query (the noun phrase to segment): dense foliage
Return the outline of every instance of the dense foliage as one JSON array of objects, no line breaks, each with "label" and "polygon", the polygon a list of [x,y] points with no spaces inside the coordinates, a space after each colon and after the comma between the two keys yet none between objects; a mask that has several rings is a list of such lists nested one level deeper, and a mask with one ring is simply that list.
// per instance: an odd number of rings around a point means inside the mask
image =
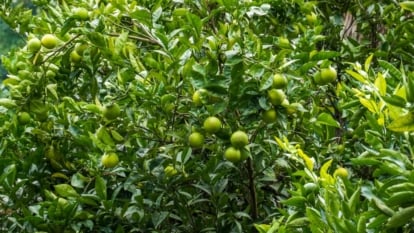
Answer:
[{"label": "dense foliage", "polygon": [[39,13],[10,1],[0,3],[1,17],[27,41],[26,45],[1,58],[8,72],[0,99],[0,171],[0,228],[14,232],[147,232],[321,232],[412,232],[414,227],[413,134],[414,74],[412,70],[413,2],[379,1],[229,0],[152,0],[132,1],[122,0],[34,1]]}]

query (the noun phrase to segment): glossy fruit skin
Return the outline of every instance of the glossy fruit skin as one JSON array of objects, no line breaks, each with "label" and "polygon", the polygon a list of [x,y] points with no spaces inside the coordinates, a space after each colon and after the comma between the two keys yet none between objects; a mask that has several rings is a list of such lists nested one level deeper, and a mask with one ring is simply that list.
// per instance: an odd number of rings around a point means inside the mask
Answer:
[{"label": "glossy fruit skin", "polygon": [[245,147],[248,143],[248,135],[244,132],[239,130],[235,132],[231,135],[231,136],[230,140],[233,147],[237,148],[241,148]]},{"label": "glossy fruit skin", "polygon": [[272,87],[278,89],[282,89],[286,87],[288,83],[288,81],[285,75],[277,73],[273,77],[273,82]]},{"label": "glossy fruit skin", "polygon": [[348,170],[346,168],[340,167],[338,168],[334,171],[334,177],[337,177],[338,176],[344,179],[348,178]]},{"label": "glossy fruit skin", "polygon": [[70,61],[74,63],[77,63],[81,61],[82,60],[82,56],[80,56],[75,50],[71,52],[70,55]]},{"label": "glossy fruit skin", "polygon": [[194,148],[201,148],[204,144],[205,139],[203,135],[202,134],[197,132],[192,132],[194,133],[191,133],[188,139],[190,146]]},{"label": "glossy fruit skin", "polygon": [[27,43],[27,47],[28,51],[34,53],[40,50],[41,46],[41,41],[37,38],[34,38],[30,39]]},{"label": "glossy fruit skin", "polygon": [[114,103],[109,105],[108,105],[103,108],[103,114],[104,118],[108,119],[109,120],[113,120],[120,116],[121,110],[118,104]]},{"label": "glossy fruit skin", "polygon": [[331,83],[335,81],[337,77],[337,73],[335,69],[332,67],[328,67],[330,68],[325,68],[321,69],[321,80],[323,84],[326,84]]},{"label": "glossy fruit skin", "polygon": [[23,125],[25,125],[29,123],[31,119],[31,117],[29,113],[25,112],[20,112],[18,115],[18,122]]},{"label": "glossy fruit skin", "polygon": [[271,123],[275,122],[277,118],[277,114],[275,109],[270,109],[265,111],[264,111],[262,115],[262,117],[263,121],[267,123]]},{"label": "glossy fruit skin", "polygon": [[119,158],[117,154],[113,152],[109,152],[109,153],[104,154],[101,159],[101,161],[102,165],[106,168],[112,168],[116,166],[119,162]]},{"label": "glossy fruit skin", "polygon": [[167,165],[169,166],[165,167],[164,172],[167,177],[171,177],[177,174],[177,170],[175,169],[173,165]]},{"label": "glossy fruit skin", "polygon": [[202,95],[204,91],[205,93],[205,90],[204,89],[200,89],[200,90],[195,91],[192,96],[192,100],[195,105],[197,106],[201,106],[203,104],[202,101]]},{"label": "glossy fruit skin", "polygon": [[227,148],[224,154],[224,158],[229,161],[235,163],[240,161],[241,159],[241,154],[240,150],[233,147],[228,147],[230,148]]},{"label": "glossy fruit skin", "polygon": [[87,20],[89,18],[89,14],[88,10],[82,7],[78,7],[80,8],[76,8],[73,13],[74,13],[74,17],[77,19],[83,20]]},{"label": "glossy fruit skin", "polygon": [[268,97],[271,103],[276,106],[279,105],[281,105],[286,98],[286,96],[284,92],[282,90],[278,89],[272,89],[268,91]]},{"label": "glossy fruit skin", "polygon": [[213,116],[209,117],[205,120],[203,125],[206,132],[210,133],[214,133],[218,132],[221,128],[222,125],[220,120],[216,117]]},{"label": "glossy fruit skin", "polygon": [[51,34],[47,34],[43,36],[41,40],[41,44],[46,48],[48,49],[52,49],[56,47],[58,42],[57,38],[53,35]]}]

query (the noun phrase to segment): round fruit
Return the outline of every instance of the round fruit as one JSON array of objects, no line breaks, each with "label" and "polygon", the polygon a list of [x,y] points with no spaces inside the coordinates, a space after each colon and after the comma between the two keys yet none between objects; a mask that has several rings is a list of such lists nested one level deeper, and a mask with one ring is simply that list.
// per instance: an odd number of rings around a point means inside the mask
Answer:
[{"label": "round fruit", "polygon": [[106,119],[111,120],[115,119],[120,116],[121,110],[118,104],[114,103],[109,105],[108,105],[103,108],[103,115]]},{"label": "round fruit", "polygon": [[283,37],[280,37],[278,41],[278,43],[279,47],[285,49],[289,49],[291,48],[290,43],[290,42],[287,38]]},{"label": "round fruit", "polygon": [[29,123],[31,119],[31,117],[29,113],[25,112],[20,112],[18,115],[18,121],[19,123],[24,125]]},{"label": "round fruit", "polygon": [[102,165],[107,168],[112,168],[116,166],[119,162],[119,159],[117,154],[113,152],[109,152],[111,153],[107,153],[102,156],[101,161]]},{"label": "round fruit", "polygon": [[33,53],[39,51],[41,47],[41,41],[37,38],[33,38],[28,41],[27,46],[28,51]]},{"label": "round fruit", "polygon": [[241,159],[241,154],[240,150],[237,149],[233,147],[228,147],[230,148],[227,148],[224,154],[225,159],[226,159],[231,162],[236,163],[234,162],[239,162]]},{"label": "round fruit", "polygon": [[177,174],[177,170],[175,169],[173,165],[167,165],[169,166],[165,167],[164,172],[167,177],[171,177]]},{"label": "round fruit", "polygon": [[206,91],[203,89],[202,89],[195,91],[193,94],[192,99],[193,103],[197,106],[201,106],[202,104],[202,94]]},{"label": "round fruit", "polygon": [[333,67],[328,67],[330,68],[325,68],[321,69],[321,79],[324,84],[327,84],[332,82],[336,80],[337,76],[337,72],[336,71]]},{"label": "round fruit", "polygon": [[48,49],[52,49],[56,47],[58,42],[57,38],[53,35],[51,34],[47,34],[43,36],[41,40],[41,44]]},{"label": "round fruit", "polygon": [[77,63],[81,61],[82,60],[82,56],[80,56],[74,49],[70,54],[70,61],[73,63]]},{"label": "round fruit", "polygon": [[318,189],[318,185],[314,183],[306,183],[305,185],[304,183],[304,187],[303,185],[306,194],[313,192],[314,192]]},{"label": "round fruit", "polygon": [[281,105],[285,99],[286,98],[285,94],[282,90],[278,89],[270,89],[272,90],[268,91],[268,96],[270,100],[271,103],[276,106],[277,105]]},{"label": "round fruit", "polygon": [[248,135],[244,132],[239,130],[235,132],[231,135],[231,136],[230,140],[233,147],[238,148],[242,148],[248,144]]},{"label": "round fruit", "polygon": [[338,176],[344,179],[348,178],[348,172],[346,168],[340,167],[338,168],[334,171],[334,177],[337,177]]},{"label": "round fruit", "polygon": [[275,109],[269,109],[264,112],[262,118],[263,116],[263,120],[267,123],[272,123],[276,121],[277,117],[277,115]]},{"label": "round fruit", "polygon": [[280,89],[285,88],[287,86],[288,82],[288,81],[285,75],[281,74],[275,74],[273,77],[273,88]]},{"label": "round fruit", "polygon": [[243,161],[247,159],[251,155],[249,147],[245,147],[241,149],[240,148],[241,155],[241,159],[239,160]]},{"label": "round fruit", "polygon": [[89,13],[87,9],[81,7],[74,9],[74,17],[81,20],[87,20],[89,17]]},{"label": "round fruit", "polygon": [[310,14],[306,15],[306,20],[307,18],[308,23],[313,25],[317,20],[317,17],[315,13],[313,12]]},{"label": "round fruit", "polygon": [[216,117],[213,116],[209,117],[205,120],[203,125],[206,132],[210,133],[214,133],[218,132],[221,128],[222,125],[220,120]]},{"label": "round fruit", "polygon": [[75,51],[81,56],[82,56],[84,52],[88,47],[88,45],[86,44],[79,44],[75,47]]},{"label": "round fruit", "polygon": [[323,85],[326,83],[323,83],[321,75],[321,73],[322,72],[318,71],[314,74],[314,80],[317,85]]},{"label": "round fruit", "polygon": [[191,133],[188,139],[189,141],[190,146],[196,148],[201,148],[204,144],[204,136],[200,133],[196,132],[192,132],[194,133]]}]

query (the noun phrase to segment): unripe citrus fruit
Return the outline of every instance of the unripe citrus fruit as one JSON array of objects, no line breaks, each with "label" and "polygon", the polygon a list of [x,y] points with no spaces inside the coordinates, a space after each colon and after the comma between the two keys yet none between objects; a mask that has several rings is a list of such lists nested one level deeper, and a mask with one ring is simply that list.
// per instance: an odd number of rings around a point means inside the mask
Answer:
[{"label": "unripe citrus fruit", "polygon": [[317,17],[315,13],[314,12],[310,12],[312,13],[306,15],[306,18],[309,24],[313,25],[317,20]]},{"label": "unripe citrus fruit", "polygon": [[88,10],[82,7],[78,7],[80,8],[76,8],[73,12],[75,18],[82,20],[87,20],[89,17],[88,13],[89,14]]},{"label": "unripe citrus fruit", "polygon": [[80,56],[74,49],[70,54],[70,61],[74,63],[77,63],[81,61],[82,60],[82,56]]},{"label": "unripe citrus fruit", "polygon": [[278,46],[281,48],[286,49],[290,49],[291,47],[290,42],[287,38],[283,37],[279,37],[278,42]]},{"label": "unripe citrus fruit", "polygon": [[169,166],[165,167],[164,172],[167,177],[171,177],[177,174],[177,170],[175,169],[173,165],[167,165]]},{"label": "unripe citrus fruit", "polygon": [[48,49],[52,49],[56,47],[58,42],[57,38],[53,35],[51,34],[47,34],[43,36],[41,40],[41,44],[46,48]]},{"label": "unripe citrus fruit", "polygon": [[323,83],[327,84],[332,82],[336,80],[337,76],[337,72],[336,71],[333,67],[328,67],[330,68],[325,68],[321,69],[321,78]]},{"label": "unripe citrus fruit", "polygon": [[337,177],[338,176],[344,179],[348,178],[348,170],[346,168],[340,167],[338,168],[334,171],[334,177]]},{"label": "unripe citrus fruit", "polygon": [[262,116],[263,120],[267,123],[272,123],[276,121],[277,117],[277,115],[275,109],[271,109],[264,111]]},{"label": "unripe citrus fruit", "polygon": [[242,148],[248,144],[248,135],[244,132],[239,130],[235,132],[231,135],[231,136],[230,140],[233,147],[238,148]]},{"label": "unripe citrus fruit", "polygon": [[28,124],[30,122],[31,118],[29,113],[25,112],[20,112],[18,115],[18,122],[23,125]]},{"label": "unripe citrus fruit", "polygon": [[234,162],[239,162],[241,159],[241,154],[240,150],[237,149],[233,147],[228,147],[230,148],[227,148],[224,154],[225,159],[231,162],[236,163]]},{"label": "unripe citrus fruit", "polygon": [[304,185],[304,190],[306,194],[311,193],[317,191],[318,187],[318,185],[314,183],[307,183],[305,184]]},{"label": "unripe citrus fruit", "polygon": [[288,81],[285,75],[281,74],[278,73],[273,76],[273,88],[280,89],[285,88],[287,86],[288,82]]},{"label": "unripe citrus fruit", "polygon": [[203,90],[205,89],[201,89],[196,91],[193,93],[192,99],[193,103],[197,106],[201,106],[202,104],[202,94],[207,91]]},{"label": "unripe citrus fruit", "polygon": [[246,147],[240,149],[241,155],[241,159],[239,160],[243,161],[247,159],[251,155],[249,147],[246,146]]},{"label": "unripe citrus fruit", "polygon": [[220,120],[216,117],[213,116],[209,117],[205,120],[203,125],[206,132],[210,133],[214,133],[218,132],[221,128],[222,125]]},{"label": "unripe citrus fruit", "polygon": [[188,139],[190,146],[195,148],[199,148],[203,146],[204,144],[204,136],[200,133],[196,132],[192,132],[194,133],[191,133]]},{"label": "unripe citrus fruit", "polygon": [[104,117],[109,120],[111,120],[115,119],[119,116],[120,116],[121,111],[119,105],[115,103],[108,105],[104,107],[102,112]]},{"label": "unripe citrus fruit", "polygon": [[41,46],[41,41],[37,38],[33,38],[28,41],[27,46],[28,51],[34,53],[40,50]]},{"label": "unripe citrus fruit", "polygon": [[268,96],[270,100],[271,103],[276,106],[277,105],[281,105],[285,99],[286,98],[285,94],[282,90],[278,89],[270,89],[272,90],[268,91]]},{"label": "unripe citrus fruit", "polygon": [[119,162],[119,159],[117,154],[113,152],[109,152],[109,153],[104,154],[101,159],[101,162],[104,167],[108,168],[112,168],[116,166]]},{"label": "unripe citrus fruit", "polygon": [[81,56],[82,56],[84,52],[88,47],[88,45],[86,44],[79,44],[75,47],[75,51]]}]

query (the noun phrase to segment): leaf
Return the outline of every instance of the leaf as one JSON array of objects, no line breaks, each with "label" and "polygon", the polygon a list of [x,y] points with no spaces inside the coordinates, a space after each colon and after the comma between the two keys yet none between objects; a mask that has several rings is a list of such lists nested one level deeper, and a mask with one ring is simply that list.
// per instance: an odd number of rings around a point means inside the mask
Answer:
[{"label": "leaf", "polygon": [[414,1],[407,1],[399,3],[402,9],[403,8],[404,10],[413,11],[414,11]]},{"label": "leaf", "polygon": [[106,185],[106,181],[102,178],[103,177],[97,176],[95,180],[95,191],[97,196],[103,200],[106,200],[107,198],[107,193],[106,189],[107,189]]},{"label": "leaf", "polygon": [[163,212],[157,212],[152,214],[152,221],[154,225],[155,228],[158,228],[160,225],[166,218],[169,214],[169,212],[165,211],[161,211]]},{"label": "leaf", "polygon": [[302,158],[305,162],[306,167],[310,170],[312,171],[314,166],[314,162],[313,161],[309,156],[304,153],[302,149],[298,148],[297,151],[298,156]]},{"label": "leaf", "polygon": [[367,83],[367,80],[360,74],[354,71],[350,70],[346,70],[346,73],[350,75],[357,80],[363,83]]},{"label": "leaf", "polygon": [[56,89],[57,91],[57,84],[50,84],[46,86],[47,89],[53,96],[54,97],[57,99],[58,99],[58,95]]},{"label": "leaf", "polygon": [[336,127],[340,128],[340,124],[331,116],[333,115],[323,112],[325,113],[321,113],[317,118],[317,122],[320,124]]},{"label": "leaf", "polygon": [[16,107],[17,105],[14,100],[6,98],[0,98],[0,106],[2,106],[8,108]]},{"label": "leaf", "polygon": [[377,77],[375,81],[375,85],[377,88],[381,96],[384,96],[386,93],[387,84],[385,79],[381,73],[378,73]]},{"label": "leaf", "polygon": [[333,177],[327,172],[333,161],[331,158],[330,160],[329,160],[323,164],[320,170],[320,175],[322,183],[322,184],[327,185],[335,184],[334,183],[335,181]]},{"label": "leaf", "polygon": [[320,51],[318,52],[312,56],[311,60],[313,61],[317,61],[326,60],[337,57],[338,57],[342,54],[340,52],[332,51]]},{"label": "leaf", "polygon": [[398,80],[401,80],[402,78],[402,74],[395,66],[388,62],[383,60],[380,60],[378,61],[380,66],[385,69],[388,70],[392,77]]},{"label": "leaf", "polygon": [[372,62],[372,61],[374,54],[371,54],[366,60],[364,64],[364,68],[365,72],[368,72],[369,69]]},{"label": "leaf", "polygon": [[362,105],[367,108],[370,112],[374,113],[378,113],[377,105],[375,101],[367,99],[360,97],[359,100]]},{"label": "leaf", "polygon": [[411,112],[397,118],[389,124],[387,128],[395,132],[399,132],[414,131],[414,113]]},{"label": "leaf", "polygon": [[56,193],[62,197],[67,197],[65,198],[72,197],[79,197],[79,194],[77,192],[71,185],[67,184],[57,184],[59,185],[54,185],[54,186]]}]

